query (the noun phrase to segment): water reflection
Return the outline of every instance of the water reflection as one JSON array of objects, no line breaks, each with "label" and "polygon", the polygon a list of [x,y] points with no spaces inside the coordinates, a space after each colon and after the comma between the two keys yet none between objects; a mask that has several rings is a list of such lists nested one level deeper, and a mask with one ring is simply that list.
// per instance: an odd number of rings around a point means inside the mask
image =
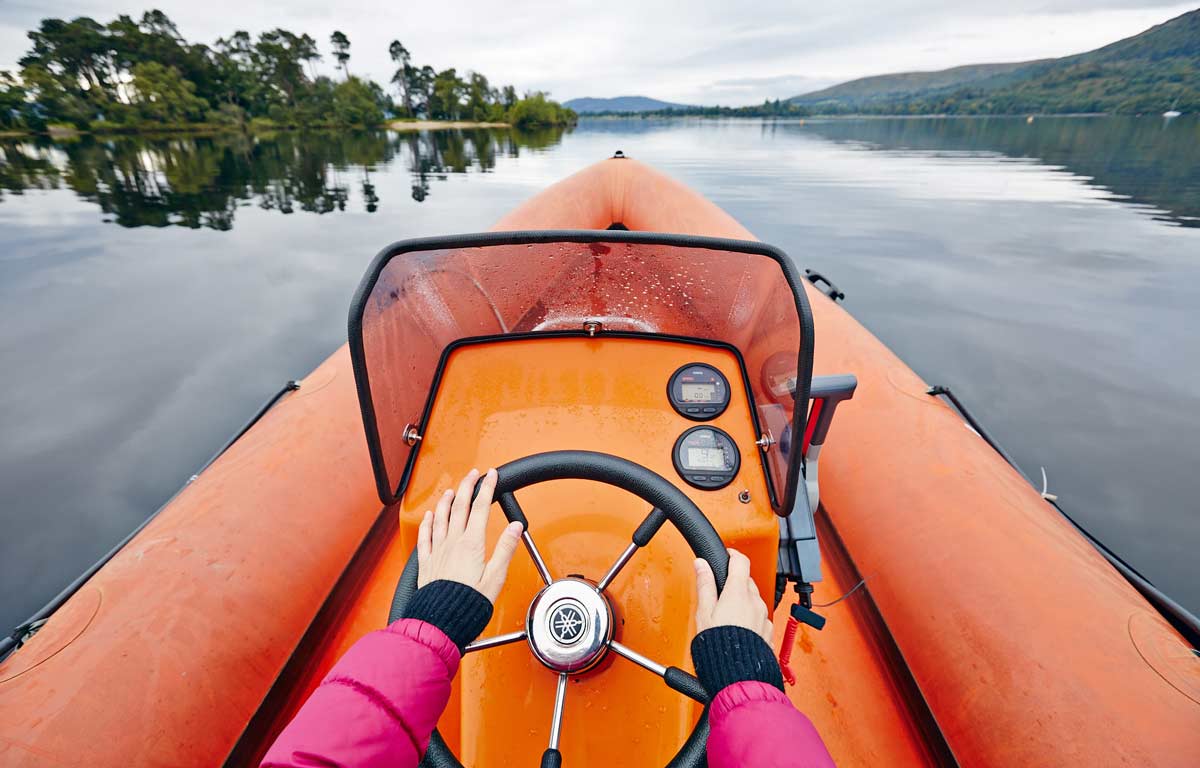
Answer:
[{"label": "water reflection", "polygon": [[986,118],[825,120],[775,124],[773,130],[810,132],[835,142],[862,143],[874,149],[931,152],[997,153],[1008,157],[1035,160],[1042,165],[1059,166],[1105,192],[1108,198],[1148,207],[1156,218],[1182,226],[1200,227],[1200,121],[1193,118],[1171,121],[1118,117],[1064,119]]},{"label": "water reflection", "polygon": [[[0,139],[0,195],[64,187],[99,205],[111,221],[125,227],[174,225],[230,230],[239,206],[250,205],[287,214],[295,212],[330,213],[354,205],[376,213],[382,204],[371,174],[398,161],[412,174],[411,197],[419,203],[431,195],[434,184],[453,174],[493,170],[499,157],[517,157],[522,149],[544,149],[562,141],[560,128],[534,132],[477,129],[422,132],[285,133],[251,136],[238,134],[197,137],[82,137],[70,141]],[[1060,167],[1104,191],[1106,197],[1146,207],[1155,217],[1181,226],[1200,227],[1200,120],[1190,117],[1169,121],[1113,117],[1082,119],[987,118],[820,120],[763,122],[763,133],[801,133],[870,149],[942,153],[991,153]],[[678,128],[678,121],[622,120],[589,122],[587,132],[636,135]]]},{"label": "water reflection", "polygon": [[248,204],[289,215],[297,211],[320,214],[345,211],[351,204],[373,214],[383,204],[371,174],[398,162],[412,174],[411,198],[419,203],[431,195],[434,182],[447,180],[448,175],[493,170],[499,157],[517,157],[522,148],[541,149],[561,141],[562,130],[528,131],[479,129],[424,132],[281,133],[266,135],[225,134],[199,137],[87,136],[65,141],[45,139],[0,141],[0,198],[34,189],[70,189],[84,199],[98,204],[110,221],[124,227],[173,226],[232,230],[237,209]]}]

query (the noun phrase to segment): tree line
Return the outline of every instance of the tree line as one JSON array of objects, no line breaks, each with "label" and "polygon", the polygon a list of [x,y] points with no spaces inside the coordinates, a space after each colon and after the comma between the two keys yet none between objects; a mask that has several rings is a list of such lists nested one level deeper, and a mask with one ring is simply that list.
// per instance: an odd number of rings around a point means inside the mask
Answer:
[{"label": "tree line", "polygon": [[223,127],[302,127],[378,125],[392,118],[505,122],[524,127],[573,124],[577,116],[541,92],[530,92],[519,98],[514,86],[493,87],[483,74],[415,65],[407,48],[397,39],[388,48],[396,69],[388,88],[350,72],[351,42],[340,30],[330,35],[330,48],[340,79],[316,74],[315,63],[324,59],[314,38],[279,28],[254,36],[240,30],[209,45],[187,42],[166,14],[152,9],[136,21],[125,14],[104,25],[88,17],[43,20],[38,29],[27,33],[33,46],[19,62],[19,73],[0,72],[0,129],[42,131],[59,124],[94,131],[214,126]]}]

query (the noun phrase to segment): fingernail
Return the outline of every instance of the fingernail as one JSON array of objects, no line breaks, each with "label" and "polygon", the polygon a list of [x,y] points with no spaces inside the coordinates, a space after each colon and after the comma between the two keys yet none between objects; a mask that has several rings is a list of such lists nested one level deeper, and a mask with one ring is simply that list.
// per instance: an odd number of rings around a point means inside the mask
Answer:
[{"label": "fingernail", "polygon": [[443,493],[443,495],[453,495],[454,491],[453,490],[448,488]]},{"label": "fingernail", "polygon": [[479,473],[478,469],[476,468],[472,468],[470,472],[473,474],[478,475]]}]

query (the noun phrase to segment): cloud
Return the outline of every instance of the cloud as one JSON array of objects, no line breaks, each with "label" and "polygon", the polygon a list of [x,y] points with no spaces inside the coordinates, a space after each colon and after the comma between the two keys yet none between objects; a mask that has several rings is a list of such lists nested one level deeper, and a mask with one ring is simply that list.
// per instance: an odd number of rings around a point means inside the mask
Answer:
[{"label": "cloud", "polygon": [[752,101],[760,101],[764,98],[781,98],[817,90],[836,84],[839,80],[833,79],[791,74],[755,77],[743,77],[715,80],[706,90],[704,103],[715,104],[742,104]]},{"label": "cloud", "polygon": [[195,3],[182,0],[146,0],[146,5],[100,0],[1,0],[0,5],[0,67],[12,66],[29,45],[24,32],[44,17],[89,15],[104,22],[121,13],[138,16],[148,7],[157,7],[171,16],[187,39],[209,43],[239,28],[255,33],[281,26],[315,36],[327,54],[319,70],[333,74],[327,39],[338,28],[352,41],[350,71],[386,82],[393,68],[386,52],[391,39],[402,39],[418,63],[484,72],[494,83],[514,83],[519,90],[548,89],[556,98],[640,94],[677,102],[741,104],[791,96],[855,77],[898,71],[929,70],[970,63],[1025,60],[1081,52],[1130,35],[1188,10],[1190,6],[1152,0],[1012,0],[1006,4],[958,2],[954,0],[897,0],[885,6],[866,0],[761,1],[752,4],[710,0],[668,3],[645,0],[612,0],[604,4],[570,0],[534,0],[507,6],[476,0],[454,4],[403,3],[381,4],[374,0],[345,0],[337,6],[315,0],[265,0],[253,4],[224,0]]}]

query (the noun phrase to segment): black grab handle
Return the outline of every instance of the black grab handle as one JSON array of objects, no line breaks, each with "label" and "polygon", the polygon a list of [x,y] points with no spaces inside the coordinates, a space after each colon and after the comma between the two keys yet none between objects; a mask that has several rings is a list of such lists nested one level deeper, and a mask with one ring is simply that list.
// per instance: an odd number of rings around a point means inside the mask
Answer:
[{"label": "black grab handle", "polygon": [[805,268],[805,278],[815,285],[819,283],[825,283],[829,288],[821,291],[828,297],[835,302],[845,299],[845,294],[830,280],[818,271]]}]

